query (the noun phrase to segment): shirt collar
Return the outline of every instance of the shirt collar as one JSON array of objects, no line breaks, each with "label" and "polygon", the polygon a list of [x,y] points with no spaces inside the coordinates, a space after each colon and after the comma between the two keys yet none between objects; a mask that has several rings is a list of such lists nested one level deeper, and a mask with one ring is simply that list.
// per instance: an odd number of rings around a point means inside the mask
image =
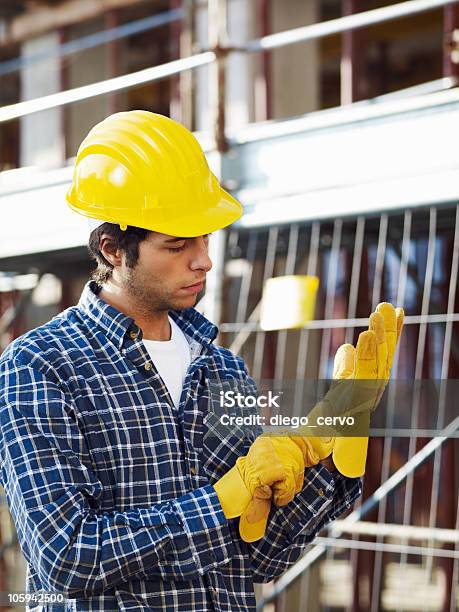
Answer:
[{"label": "shirt collar", "polygon": [[[99,289],[95,281],[88,281],[84,287],[78,303],[78,308],[96,325],[103,330],[108,337],[121,349],[126,333],[136,327],[134,319],[121,312],[97,296]],[[169,314],[183,332],[205,346],[213,342],[219,329],[193,307],[182,310],[170,310]]]}]

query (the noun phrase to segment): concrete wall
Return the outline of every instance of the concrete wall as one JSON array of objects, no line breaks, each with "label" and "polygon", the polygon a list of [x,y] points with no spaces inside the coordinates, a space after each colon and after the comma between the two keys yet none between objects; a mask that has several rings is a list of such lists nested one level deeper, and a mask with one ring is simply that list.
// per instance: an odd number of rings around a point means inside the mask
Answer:
[{"label": "concrete wall", "polygon": [[[64,144],[61,127],[62,117],[62,109],[56,108],[22,117],[20,121],[20,166],[52,167],[61,165],[64,158]],[[47,95],[59,91],[60,85],[60,62],[58,58],[54,57],[36,62],[21,70],[21,100],[27,100]],[[59,45],[59,38],[58,33],[51,33],[27,41],[22,45],[21,54],[23,58],[45,53],[54,49]]]},{"label": "concrete wall", "polygon": [[[79,145],[91,127],[113,112],[109,96],[100,96],[70,105],[65,109],[67,141],[67,153],[70,158],[75,155]],[[72,88],[100,81],[109,78],[109,51],[107,45],[100,45],[93,48],[71,55],[66,62],[65,74],[67,83],[65,88]],[[79,38],[105,29],[104,19],[89,22],[70,28],[68,35],[69,39]],[[122,58],[122,52],[118,55]]]},{"label": "concrete wall", "polygon": [[[272,102],[271,109],[273,118],[278,118],[299,115],[319,109],[319,41],[312,41],[303,43],[298,43],[271,51],[271,84]],[[289,29],[319,22],[319,0],[270,0],[270,25],[272,33],[285,31]]]}]

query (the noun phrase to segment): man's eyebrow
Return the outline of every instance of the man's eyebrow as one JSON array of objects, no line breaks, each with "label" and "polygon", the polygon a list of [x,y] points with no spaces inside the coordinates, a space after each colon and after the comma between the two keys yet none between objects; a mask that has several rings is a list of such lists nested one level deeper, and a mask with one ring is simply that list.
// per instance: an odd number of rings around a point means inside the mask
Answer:
[{"label": "man's eyebrow", "polygon": [[184,237],[173,237],[175,238],[171,238],[164,241],[166,243],[171,243],[186,240],[186,238]]}]

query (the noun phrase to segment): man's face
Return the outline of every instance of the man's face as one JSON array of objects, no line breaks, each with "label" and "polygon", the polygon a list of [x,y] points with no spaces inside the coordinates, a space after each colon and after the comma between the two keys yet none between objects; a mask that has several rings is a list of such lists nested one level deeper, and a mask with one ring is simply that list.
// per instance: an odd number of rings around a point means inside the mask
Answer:
[{"label": "man's face", "polygon": [[123,285],[129,293],[130,298],[135,300],[138,306],[150,310],[184,309],[195,305],[198,293],[203,289],[206,273],[212,268],[212,263],[208,255],[208,247],[209,235],[192,238],[179,238],[156,232],[152,232],[139,245],[139,257],[135,268],[128,268],[123,257],[123,263],[119,271]]}]

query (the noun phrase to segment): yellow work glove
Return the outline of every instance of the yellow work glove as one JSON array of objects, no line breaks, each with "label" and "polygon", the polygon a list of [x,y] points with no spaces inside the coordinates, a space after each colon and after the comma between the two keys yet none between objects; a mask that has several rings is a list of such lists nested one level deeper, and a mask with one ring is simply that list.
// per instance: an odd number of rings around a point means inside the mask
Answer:
[{"label": "yellow work glove", "polygon": [[234,518],[246,512],[250,522],[256,523],[268,518],[272,494],[279,505],[283,505],[292,500],[298,487],[302,487],[304,476],[304,465],[303,456],[300,448],[287,438],[281,439],[262,435],[257,438],[251,446],[246,456],[239,457],[233,467],[221,478],[214,485],[226,518]]},{"label": "yellow work glove", "polygon": [[[369,331],[360,334],[356,350],[350,345],[341,346],[343,357],[343,368],[348,369],[352,361],[355,360],[355,370],[352,377],[356,380],[369,381],[373,380],[377,381],[374,385],[370,385],[366,390],[357,388],[366,399],[374,394],[374,402],[370,410],[357,414],[358,426],[361,431],[368,431],[370,423],[370,414],[378,405],[389,379],[394,356],[398,341],[402,330],[404,319],[404,312],[402,308],[395,308],[389,303],[382,303],[377,306],[375,313],[370,314]],[[333,460],[336,467],[344,476],[357,477],[364,475],[368,444],[368,436],[351,437],[341,436],[335,438],[333,450]]]},{"label": "yellow work glove", "polygon": [[[380,303],[370,317],[369,331],[360,333],[356,349],[350,344],[341,345],[335,354],[333,379],[340,381],[349,381],[344,383],[338,382],[329,392],[324,399],[308,416],[312,420],[321,414],[334,415],[354,415],[356,429],[361,432],[367,432],[369,428],[370,415],[379,402],[389,379],[394,355],[403,325],[404,313],[402,308],[395,309],[390,303]],[[364,474],[368,443],[368,437],[364,435],[358,436],[338,436],[330,438],[318,438],[329,443],[324,445],[331,447],[334,464],[343,475],[350,477],[357,477]],[[311,429],[301,428],[300,433],[311,435]],[[350,381],[355,381],[353,386]]]},{"label": "yellow work glove", "polygon": [[[268,434],[260,436],[255,442],[253,446],[259,443],[264,443],[266,439],[271,442],[275,450],[277,458],[280,460],[285,471],[285,477],[273,483],[272,488],[272,499],[277,506],[282,506],[292,501],[295,495],[302,490],[304,483],[304,469],[308,466],[315,465],[319,460],[318,456],[308,438],[300,438],[294,441],[287,436],[278,436]],[[241,516],[239,523],[239,532],[243,541],[250,542],[258,540],[264,535],[271,506],[271,499],[265,496],[262,503],[258,500],[264,491],[258,492],[256,489],[253,499]]]},{"label": "yellow work glove", "polygon": [[[257,485],[255,478],[241,495],[240,479],[231,470],[216,484],[217,493],[225,500],[231,500],[225,512],[226,502],[221,504],[228,519],[241,515],[239,527],[241,538],[250,543],[263,537],[271,505],[271,486],[273,494],[273,501],[279,506],[289,503],[304,486],[304,467],[311,467],[332,454],[335,465],[340,472],[349,477],[361,476],[364,472],[368,442],[368,436],[343,437],[333,436],[314,436],[314,430],[306,426],[300,429],[297,434],[285,436],[260,436],[251,448],[255,447],[256,443],[263,445],[263,458],[268,459],[274,449],[275,456],[268,479],[265,470]],[[350,385],[339,388],[337,384],[308,416],[333,415],[335,406],[336,414],[353,415],[362,431],[368,431],[370,415],[379,402],[390,375],[390,371],[398,339],[402,330],[404,314],[401,308],[394,309],[391,304],[381,303],[370,317],[370,330],[360,333],[356,349],[351,343],[340,346],[335,355],[333,377],[335,381],[352,380],[370,381],[369,385],[358,383],[353,389]],[[299,456],[292,448],[291,441],[300,450],[303,458],[303,469],[300,470]],[[241,457],[235,462],[240,472],[244,471],[245,457]],[[285,471],[279,479],[279,459]],[[273,447],[265,446],[267,438],[271,440]],[[252,490],[252,499],[248,499]]]},{"label": "yellow work glove", "polygon": [[[304,467],[313,467],[332,453],[335,437],[323,437],[315,436],[307,437],[304,435],[290,435],[286,429],[281,437],[278,435],[276,439],[287,449],[291,451],[292,442],[302,453],[303,457]],[[247,542],[252,542],[258,540],[264,536],[267,522],[271,506],[271,500],[266,498],[261,516],[256,517],[254,513],[244,512],[241,516],[239,524],[239,531],[242,539]],[[334,378],[347,377],[351,375],[353,371],[353,363],[350,371],[344,371],[344,364],[339,368],[335,366],[334,373]],[[298,480],[298,485],[295,491],[295,495],[302,490],[304,482],[304,468],[303,470],[301,480]],[[273,486],[273,490],[282,490],[284,482],[278,482]],[[274,501],[278,506],[283,505],[276,502],[276,495],[274,495]],[[280,458],[285,460],[286,455],[280,455]],[[301,432],[305,432],[304,427]]]}]

